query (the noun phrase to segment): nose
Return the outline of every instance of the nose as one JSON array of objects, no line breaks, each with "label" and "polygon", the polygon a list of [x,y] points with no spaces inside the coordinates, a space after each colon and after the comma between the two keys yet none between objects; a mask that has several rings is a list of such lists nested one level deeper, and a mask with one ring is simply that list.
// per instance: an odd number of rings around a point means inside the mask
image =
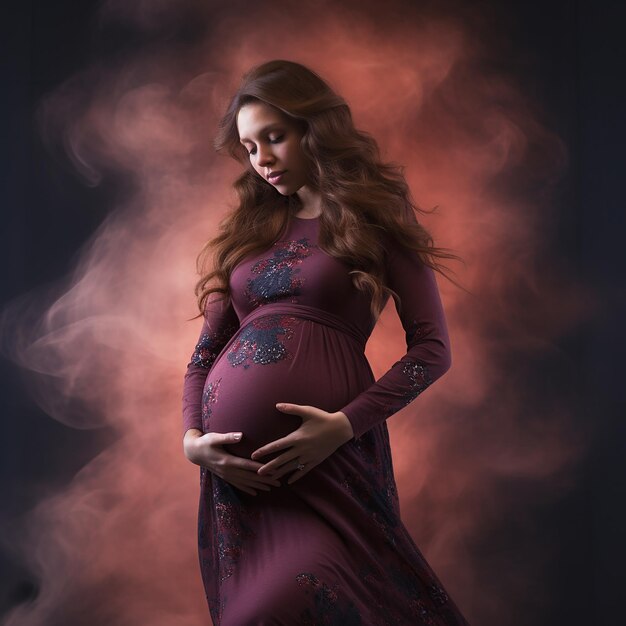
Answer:
[{"label": "nose", "polygon": [[272,152],[271,147],[267,146],[258,146],[258,159],[257,161],[259,166],[264,166],[268,165],[274,161],[274,156]]}]

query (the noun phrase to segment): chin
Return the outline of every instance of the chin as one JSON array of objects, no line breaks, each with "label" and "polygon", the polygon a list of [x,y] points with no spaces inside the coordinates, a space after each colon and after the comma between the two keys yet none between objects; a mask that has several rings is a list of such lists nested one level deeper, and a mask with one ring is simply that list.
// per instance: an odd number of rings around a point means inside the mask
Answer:
[{"label": "chin", "polygon": [[296,192],[295,191],[290,189],[284,188],[274,187],[277,192],[284,196],[289,196]]}]

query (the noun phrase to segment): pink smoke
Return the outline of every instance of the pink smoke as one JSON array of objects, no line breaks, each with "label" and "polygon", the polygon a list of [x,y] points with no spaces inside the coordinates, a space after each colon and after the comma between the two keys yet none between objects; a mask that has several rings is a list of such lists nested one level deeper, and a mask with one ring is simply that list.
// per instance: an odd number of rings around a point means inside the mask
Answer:
[{"label": "pink smoke", "polygon": [[[359,10],[328,2],[260,4],[203,5],[192,0],[130,3],[108,0],[97,15],[102,26],[121,21],[144,33],[160,32],[184,13],[206,24],[206,36],[184,47],[153,46],[128,57],[123,67],[94,66],[69,79],[41,103],[38,116],[45,139],[65,145],[68,156],[88,184],[96,185],[110,168],[132,174],[137,192],[128,202],[115,207],[85,247],[62,292],[46,303],[29,293],[2,311],[5,350],[32,375],[33,394],[51,417],[76,428],[113,427],[119,438],[80,470],[63,491],[48,494],[1,539],[40,578],[40,594],[32,603],[14,608],[5,625],[36,626],[46,623],[187,626],[209,623],[196,557],[197,468],[184,460],[180,435],[180,398],[182,377],[201,324],[185,322],[197,312],[193,295],[195,256],[231,202],[229,186],[239,167],[212,154],[211,143],[215,125],[230,92],[248,66],[273,58],[294,59],[318,71],[349,100],[358,126],[374,134],[387,158],[403,164],[416,201],[423,207],[440,206],[437,212],[423,219],[439,243],[463,256],[467,266],[454,268],[470,295],[440,279],[453,344],[453,370],[409,407],[389,421],[405,523],[454,598],[472,622],[493,626],[524,605],[527,578],[543,557],[533,553],[513,571],[499,572],[497,558],[473,551],[500,522],[508,484],[533,485],[522,497],[530,508],[567,488],[583,447],[567,405],[531,406],[517,365],[556,350],[556,341],[589,315],[587,288],[572,282],[549,250],[550,191],[567,166],[566,150],[558,138],[540,124],[537,112],[512,81],[482,69],[490,50],[473,23],[396,2],[361,4]],[[367,348],[378,376],[402,354],[404,337],[392,310],[386,310]],[[535,195],[514,193],[515,184],[538,191]],[[496,590],[486,594],[481,581],[488,577]]]}]

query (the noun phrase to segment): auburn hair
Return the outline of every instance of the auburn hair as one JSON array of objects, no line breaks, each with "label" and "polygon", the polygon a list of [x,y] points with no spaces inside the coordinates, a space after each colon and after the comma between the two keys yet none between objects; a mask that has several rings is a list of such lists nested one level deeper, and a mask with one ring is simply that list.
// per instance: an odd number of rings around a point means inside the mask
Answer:
[{"label": "auburn hair", "polygon": [[355,128],[348,104],[317,73],[302,65],[288,60],[273,60],[252,68],[245,75],[219,123],[214,145],[217,152],[228,155],[248,167],[233,183],[240,203],[220,222],[219,234],[206,243],[197,258],[197,268],[201,277],[195,287],[200,315],[204,313],[211,292],[230,300],[229,278],[234,268],[247,256],[267,249],[280,238],[292,215],[302,206],[297,194],[283,196],[251,167],[248,150],[238,141],[237,116],[240,108],[249,102],[260,101],[276,108],[297,122],[304,132],[300,143],[303,153],[311,164],[310,185],[322,195],[322,212],[319,218],[319,248],[348,265],[354,286],[370,295],[372,316],[377,319],[390,294],[400,304],[398,295],[386,285],[385,266],[386,247],[381,241],[415,250],[423,263],[449,278],[437,260],[443,258],[462,260],[458,256],[434,245],[432,235],[417,221],[416,212],[429,214],[414,203],[401,166],[381,161],[379,148],[375,139],[365,132]]}]

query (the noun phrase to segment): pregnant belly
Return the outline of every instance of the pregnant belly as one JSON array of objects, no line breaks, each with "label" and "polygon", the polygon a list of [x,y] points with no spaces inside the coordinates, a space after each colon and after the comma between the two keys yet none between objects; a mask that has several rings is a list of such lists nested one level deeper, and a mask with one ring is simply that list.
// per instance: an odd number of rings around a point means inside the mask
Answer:
[{"label": "pregnant belly", "polygon": [[241,329],[227,351],[223,352],[211,369],[205,383],[202,405],[203,429],[207,432],[243,432],[242,442],[226,446],[230,452],[247,457],[256,449],[297,429],[302,423],[300,417],[276,410],[275,403],[284,402],[314,406],[330,412],[338,411],[373,381],[371,371],[362,351],[352,338],[337,330],[313,321],[285,315],[269,315],[255,320]]}]

